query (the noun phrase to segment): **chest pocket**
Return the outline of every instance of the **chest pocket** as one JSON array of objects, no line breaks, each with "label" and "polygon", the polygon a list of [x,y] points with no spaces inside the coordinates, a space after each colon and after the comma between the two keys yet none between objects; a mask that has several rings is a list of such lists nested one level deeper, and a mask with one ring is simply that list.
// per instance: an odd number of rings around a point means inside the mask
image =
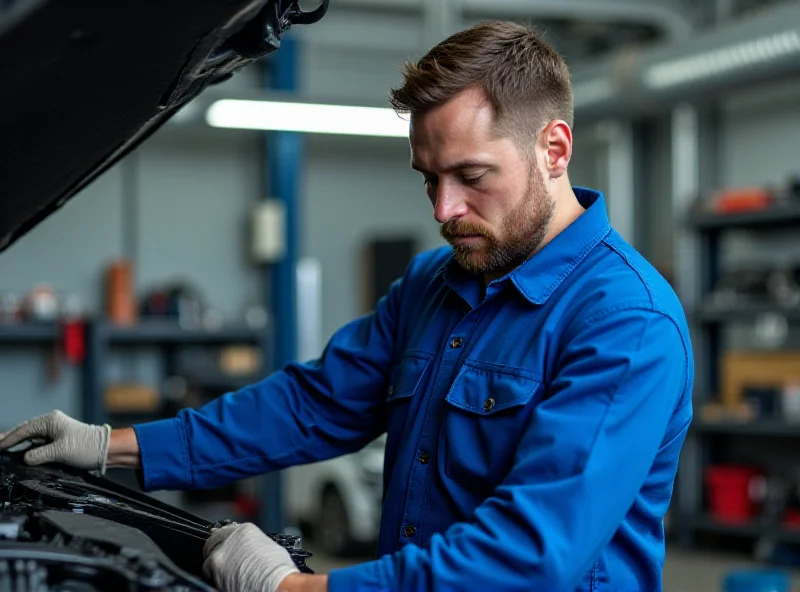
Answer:
[{"label": "chest pocket", "polygon": [[413,406],[419,405],[414,396],[422,387],[422,383],[432,359],[431,355],[423,352],[408,352],[392,370],[386,395],[387,413],[387,435],[390,440],[395,440],[403,436],[407,425],[408,416]]},{"label": "chest pocket", "polygon": [[531,417],[536,399],[541,398],[541,380],[524,370],[467,360],[454,381],[446,397],[446,407],[440,436],[439,461],[447,476],[484,497],[501,482],[512,466],[518,443]]}]

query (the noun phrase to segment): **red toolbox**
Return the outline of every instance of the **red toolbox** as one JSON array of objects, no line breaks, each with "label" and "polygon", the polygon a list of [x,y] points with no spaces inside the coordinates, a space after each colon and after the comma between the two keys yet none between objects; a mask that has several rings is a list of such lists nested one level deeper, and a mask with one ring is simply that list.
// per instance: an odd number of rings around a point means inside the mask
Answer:
[{"label": "red toolbox", "polygon": [[755,467],[734,465],[708,466],[705,473],[705,481],[709,505],[709,513],[712,518],[719,521],[734,524],[740,524],[749,522],[757,516],[766,491],[766,481],[762,471]]}]

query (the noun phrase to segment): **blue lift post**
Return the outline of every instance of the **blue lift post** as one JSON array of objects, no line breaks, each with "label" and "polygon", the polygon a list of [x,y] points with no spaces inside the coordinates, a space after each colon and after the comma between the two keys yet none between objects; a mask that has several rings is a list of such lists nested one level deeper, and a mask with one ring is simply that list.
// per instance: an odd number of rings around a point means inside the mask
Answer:
[{"label": "blue lift post", "polygon": [[[268,132],[264,141],[265,159],[264,198],[281,200],[285,208],[285,229],[286,251],[282,260],[266,268],[266,289],[270,304],[271,334],[273,338],[272,369],[277,370],[296,359],[297,344],[296,327],[296,266],[298,259],[300,180],[303,152],[303,139],[301,134],[292,132]],[[266,85],[268,90],[290,93],[297,91],[298,55],[298,42],[288,34],[282,38],[280,49],[272,54],[266,63]],[[282,532],[285,527],[282,498],[282,485],[279,473],[273,473],[263,477],[261,503],[261,527],[270,532]]]}]

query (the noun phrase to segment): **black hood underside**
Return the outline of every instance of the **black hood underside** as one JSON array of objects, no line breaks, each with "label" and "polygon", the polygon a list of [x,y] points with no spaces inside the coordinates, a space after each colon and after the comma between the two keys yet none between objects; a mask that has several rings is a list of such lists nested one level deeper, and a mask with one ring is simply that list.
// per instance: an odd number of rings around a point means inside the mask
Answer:
[{"label": "black hood underside", "polygon": [[281,34],[293,24],[312,24],[326,12],[328,0],[313,12],[303,13],[295,0],[19,0],[0,22],[0,252],[44,219],[166,122],[182,106],[208,86],[227,79],[234,71],[279,48]]}]

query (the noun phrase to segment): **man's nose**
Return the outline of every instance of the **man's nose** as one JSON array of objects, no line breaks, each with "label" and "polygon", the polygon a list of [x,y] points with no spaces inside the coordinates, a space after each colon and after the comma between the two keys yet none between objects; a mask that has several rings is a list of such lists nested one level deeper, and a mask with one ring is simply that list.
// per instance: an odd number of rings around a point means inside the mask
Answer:
[{"label": "man's nose", "polygon": [[434,208],[434,218],[438,223],[443,224],[449,220],[455,218],[465,215],[467,212],[467,205],[460,192],[442,183],[436,189]]}]

